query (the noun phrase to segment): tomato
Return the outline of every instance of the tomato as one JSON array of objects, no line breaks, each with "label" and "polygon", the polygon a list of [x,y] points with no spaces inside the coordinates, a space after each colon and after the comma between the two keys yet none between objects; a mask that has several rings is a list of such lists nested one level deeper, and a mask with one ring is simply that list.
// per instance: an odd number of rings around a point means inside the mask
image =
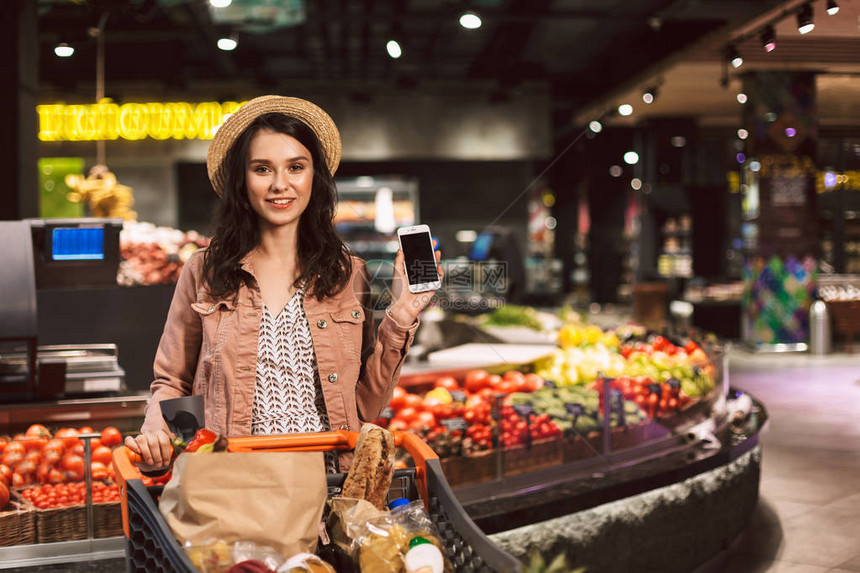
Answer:
[{"label": "tomato", "polygon": [[438,388],[439,387],[444,388],[449,391],[456,391],[460,390],[460,385],[454,377],[450,376],[444,376],[436,379],[434,383],[434,387]]},{"label": "tomato", "polygon": [[25,431],[25,436],[30,437],[46,438],[50,439],[51,435],[47,428],[43,425],[39,424],[33,424]]},{"label": "tomato", "polygon": [[79,476],[77,480],[83,479],[85,468],[85,463],[83,457],[73,454],[65,454],[61,461],[61,468],[68,472],[72,472],[75,476]]},{"label": "tomato", "polygon": [[0,484],[0,511],[9,503],[10,499],[10,493],[8,487],[4,484]]},{"label": "tomato", "polygon": [[[123,440],[121,432],[116,428],[112,426],[108,426],[102,430],[100,439],[101,445],[110,448],[120,445]],[[396,392],[397,387],[395,389]]]},{"label": "tomato", "polygon": [[520,383],[515,380],[503,380],[497,388],[497,391],[507,394],[520,391]]},{"label": "tomato", "polygon": [[395,386],[393,392],[392,398],[390,404],[389,404],[392,409],[397,410],[404,406],[404,399],[407,393],[405,389],[399,386]]},{"label": "tomato", "polygon": [[94,433],[94,429],[89,426],[85,426],[78,429],[78,434],[90,434]]},{"label": "tomato", "polygon": [[79,433],[77,430],[70,428],[62,428],[56,432],[55,439],[61,440],[67,448],[73,447],[75,445],[79,442],[78,437]]},{"label": "tomato", "polygon": [[499,387],[504,381],[502,377],[494,374],[495,375],[490,375],[486,378],[485,385],[479,392],[484,389],[491,389],[494,393],[499,391]]},{"label": "tomato", "polygon": [[11,453],[21,453],[22,459],[26,451],[26,446],[22,442],[18,441],[13,441],[8,443],[4,450],[4,455]]},{"label": "tomato", "polygon": [[4,464],[0,464],[0,482],[7,486],[11,485],[12,477],[12,470],[9,466]]},{"label": "tomato", "polygon": [[69,453],[83,457],[85,452],[84,451],[84,446],[82,441],[78,440],[70,447],[66,448],[66,453]]},{"label": "tomato", "polygon": [[418,413],[418,411],[416,408],[407,406],[399,410],[395,414],[395,419],[404,420],[408,425],[414,420]]},{"label": "tomato", "polygon": [[534,392],[538,390],[543,387],[545,383],[544,379],[540,376],[534,373],[530,373],[525,375],[525,385],[526,391],[530,392]]},{"label": "tomato", "polygon": [[99,462],[107,466],[111,463],[112,451],[109,447],[103,446],[99,446],[92,451],[91,459],[96,462]]},{"label": "tomato", "polygon": [[409,429],[409,425],[404,419],[393,418],[389,424],[388,429],[391,431],[405,431]]},{"label": "tomato", "polygon": [[9,439],[5,436],[0,436],[0,453],[1,455],[4,451],[6,446],[9,442]]},{"label": "tomato", "polygon": [[5,465],[12,467],[16,466],[24,460],[24,453],[17,451],[8,451],[8,447],[7,450],[0,459],[0,462]]},{"label": "tomato", "polygon": [[409,408],[409,407],[413,408],[417,410],[422,409],[424,404],[424,400],[416,394],[408,393],[404,397],[404,407]]},{"label": "tomato", "polygon": [[489,374],[484,369],[474,369],[467,372],[464,382],[464,386],[466,390],[472,393],[477,392],[486,386],[487,380]]},{"label": "tomato", "polygon": [[94,460],[91,464],[92,479],[108,479],[108,473],[107,468],[105,464]]},{"label": "tomato", "polygon": [[410,425],[410,429],[417,430],[427,428],[433,428],[436,424],[435,416],[431,412],[423,411],[418,413]]}]

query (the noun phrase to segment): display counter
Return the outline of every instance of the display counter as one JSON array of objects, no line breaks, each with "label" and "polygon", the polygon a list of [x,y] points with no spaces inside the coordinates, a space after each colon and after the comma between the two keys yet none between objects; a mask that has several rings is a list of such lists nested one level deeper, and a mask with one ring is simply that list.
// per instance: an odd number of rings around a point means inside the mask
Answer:
[{"label": "display counter", "polygon": [[[653,333],[602,330],[589,324],[558,329],[557,344],[543,344],[468,343],[426,354],[403,367],[399,388],[390,408],[378,422],[393,429],[411,429],[425,438],[441,457],[443,470],[457,497],[476,524],[510,552],[525,560],[535,544],[548,560],[565,551],[571,566],[585,565],[596,571],[635,570],[636,559],[645,554],[656,570],[672,570],[680,562],[691,569],[710,558],[744,528],[757,499],[760,457],[757,437],[767,418],[765,408],[745,394],[729,389],[723,354],[718,347],[681,346]],[[37,421],[51,428],[114,425],[125,431],[138,429],[148,395],[137,395],[0,406],[0,421],[9,433],[21,431]],[[24,565],[49,560],[53,544],[35,544],[0,550],[0,554]],[[621,535],[634,537],[648,550],[618,558],[618,567],[600,561],[614,550],[605,544]],[[90,539],[67,546],[95,558],[115,558],[116,546],[101,540],[98,551]],[[679,541],[660,545],[657,537],[674,530]],[[707,525],[694,520],[703,514],[709,515]]]}]

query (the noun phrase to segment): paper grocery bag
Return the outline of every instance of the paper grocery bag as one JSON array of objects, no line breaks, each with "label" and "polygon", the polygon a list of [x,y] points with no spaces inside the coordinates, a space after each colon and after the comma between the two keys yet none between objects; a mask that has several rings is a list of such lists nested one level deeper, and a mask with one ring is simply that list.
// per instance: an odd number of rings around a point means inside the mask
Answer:
[{"label": "paper grocery bag", "polygon": [[320,522],[327,495],[327,486],[323,452],[233,452],[227,453],[188,453],[178,456],[174,464],[172,477],[165,487],[159,503],[159,509],[180,544],[205,542],[214,538],[228,542],[249,541],[270,546],[286,557],[302,552],[315,552]]}]

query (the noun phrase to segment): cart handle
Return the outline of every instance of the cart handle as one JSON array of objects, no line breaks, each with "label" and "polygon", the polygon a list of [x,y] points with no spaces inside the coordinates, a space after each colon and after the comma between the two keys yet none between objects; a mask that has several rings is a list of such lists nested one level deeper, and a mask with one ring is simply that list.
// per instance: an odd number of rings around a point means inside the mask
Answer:
[{"label": "cart handle", "polygon": [[[357,443],[359,432],[337,431],[271,436],[256,436],[228,438],[228,451],[233,452],[268,451],[313,451],[354,450]],[[124,445],[114,449],[112,455],[115,476],[120,492],[123,523],[123,528],[128,538],[128,516],[126,480],[141,479],[141,474],[137,467],[141,462],[141,456]],[[394,431],[393,434],[396,446],[404,447],[410,454],[415,462],[415,481],[423,500],[428,503],[426,460],[438,458],[437,454],[420,438],[411,432]]]}]

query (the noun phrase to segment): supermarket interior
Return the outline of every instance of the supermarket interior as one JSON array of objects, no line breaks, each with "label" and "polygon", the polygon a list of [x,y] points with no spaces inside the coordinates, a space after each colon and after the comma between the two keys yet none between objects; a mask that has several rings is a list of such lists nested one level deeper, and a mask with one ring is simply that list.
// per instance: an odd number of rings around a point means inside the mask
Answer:
[{"label": "supermarket interior", "polygon": [[[860,572],[860,121],[860,2],[854,0],[8,0],[0,26],[8,59],[0,89],[0,158],[8,188],[0,205],[0,325],[0,570],[16,572],[435,572],[448,571],[754,573]],[[262,331],[256,372],[232,362],[230,328],[259,315],[239,302],[205,298],[181,310],[179,276],[225,243],[215,222],[226,201],[206,160],[214,137],[251,99],[270,94],[312,101],[337,125],[334,230],[351,252],[365,261],[368,292],[351,307],[305,307],[317,400],[333,417],[317,435],[210,433],[212,395],[232,412],[243,379],[261,393]],[[211,356],[160,409],[175,440],[168,474],[142,473],[124,439],[140,435],[169,312],[190,314],[218,346],[166,350]],[[398,229],[427,225],[441,255],[442,283],[408,334],[396,317]],[[391,400],[373,411],[359,394],[387,374]],[[394,371],[381,364],[394,330],[407,338]],[[355,398],[355,420],[336,421],[331,396]],[[376,468],[360,495],[352,495],[365,467]],[[308,115],[322,158],[330,150]]]}]

